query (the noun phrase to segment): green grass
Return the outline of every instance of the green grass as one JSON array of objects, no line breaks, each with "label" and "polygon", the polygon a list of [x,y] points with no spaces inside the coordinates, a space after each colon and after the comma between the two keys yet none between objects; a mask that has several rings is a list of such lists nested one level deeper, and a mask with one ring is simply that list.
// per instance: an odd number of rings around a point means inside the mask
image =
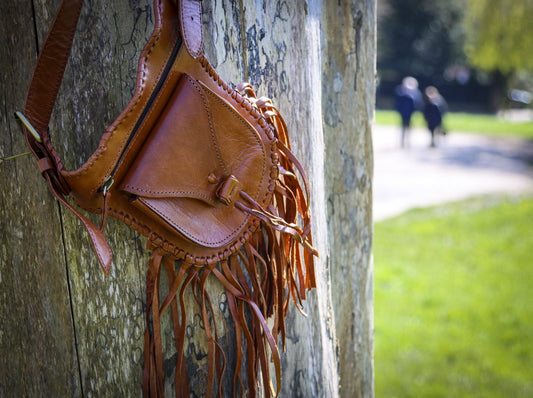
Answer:
[{"label": "green grass", "polygon": [[[455,131],[504,136],[512,136],[533,139],[533,122],[514,122],[502,119],[494,115],[459,113],[446,113],[444,124],[447,130],[451,132]],[[399,125],[400,121],[398,114],[394,111],[380,110],[376,110],[376,124],[387,125]],[[413,127],[426,127],[421,112],[414,113],[412,123]]]},{"label": "green grass", "polygon": [[434,208],[410,211],[402,216],[376,223],[374,246],[375,280],[375,375],[376,397],[533,397],[533,198],[509,199],[485,197]]}]

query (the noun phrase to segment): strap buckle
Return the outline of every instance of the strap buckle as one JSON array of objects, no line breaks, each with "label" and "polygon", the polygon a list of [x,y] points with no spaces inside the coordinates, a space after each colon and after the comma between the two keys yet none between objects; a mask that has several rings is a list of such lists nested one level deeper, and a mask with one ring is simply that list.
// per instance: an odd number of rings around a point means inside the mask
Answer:
[{"label": "strap buckle", "polygon": [[38,132],[36,130],[31,124],[25,116],[19,111],[15,111],[15,116],[20,119],[20,120],[32,135],[38,143],[42,143],[42,139]]},{"label": "strap buckle", "polygon": [[109,190],[114,183],[114,180],[112,176],[109,176],[102,187],[102,193],[104,197],[106,196]]},{"label": "strap buckle", "polygon": [[[42,139],[38,132],[36,130],[31,124],[25,116],[19,111],[18,110],[15,114],[15,115],[24,125],[32,135],[38,143],[42,143]],[[4,157],[0,157],[0,164],[6,161],[10,160],[29,155],[32,153],[30,152],[24,152],[15,155]]]}]

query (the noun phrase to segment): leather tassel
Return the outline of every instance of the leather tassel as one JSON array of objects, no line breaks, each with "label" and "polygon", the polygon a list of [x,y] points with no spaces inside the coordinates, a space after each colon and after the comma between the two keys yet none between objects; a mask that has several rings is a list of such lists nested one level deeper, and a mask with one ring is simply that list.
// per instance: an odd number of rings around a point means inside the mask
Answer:
[{"label": "leather tassel", "polygon": [[[154,325],[169,307],[172,318],[177,355],[177,362],[175,375],[176,397],[189,396],[188,381],[184,351],[187,322],[186,307],[184,297],[186,290],[190,287],[198,304],[208,346],[206,396],[224,396],[222,380],[226,365],[226,359],[220,345],[213,305],[206,289],[206,281],[211,274],[220,281],[225,289],[230,314],[235,326],[236,363],[233,378],[234,397],[245,392],[241,372],[245,363],[247,371],[247,392],[249,397],[255,397],[258,378],[262,377],[265,397],[277,396],[281,387],[281,364],[278,344],[279,339],[284,350],[286,337],[285,320],[290,302],[294,302],[298,310],[305,315],[302,302],[306,297],[307,290],[315,286],[314,257],[319,255],[313,246],[310,231],[309,186],[301,165],[290,150],[285,123],[268,98],[257,99],[250,86],[245,86],[242,92],[269,122],[278,141],[279,174],[270,205],[264,207],[242,190],[239,199],[235,201],[235,207],[259,220],[262,224],[246,241],[240,249],[221,262],[207,266],[194,266],[185,261],[179,262],[176,273],[174,256],[163,257],[161,249],[155,248],[148,267],[147,308],[151,315],[147,317],[144,395],[160,396],[164,392],[160,329]],[[159,306],[158,297],[159,271],[163,263],[169,283],[168,295]],[[273,321],[273,326],[270,330],[267,322],[270,317]],[[276,373],[271,376],[271,362]],[[246,346],[246,354],[241,351]]]},{"label": "leather tassel", "polygon": [[163,254],[161,249],[155,249],[150,258],[147,271],[146,308],[145,347],[145,356],[143,378],[143,390],[145,396],[158,397],[164,396],[164,384],[160,327],[159,308],[159,282],[160,268]]}]

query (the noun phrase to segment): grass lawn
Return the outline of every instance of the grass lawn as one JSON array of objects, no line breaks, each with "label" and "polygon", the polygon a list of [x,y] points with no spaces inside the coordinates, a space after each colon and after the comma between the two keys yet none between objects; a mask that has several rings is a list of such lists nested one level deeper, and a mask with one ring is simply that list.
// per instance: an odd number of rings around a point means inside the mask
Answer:
[{"label": "grass lawn", "polygon": [[428,209],[414,210],[395,218],[376,223],[374,243],[375,287],[375,367],[376,397],[533,397],[533,197],[522,198],[483,197]]},{"label": "grass lawn", "polygon": [[[456,131],[496,135],[504,135],[515,136],[524,138],[533,139],[533,122],[513,122],[499,118],[494,115],[459,113],[447,113],[444,120],[445,127],[448,131],[452,132]],[[401,120],[395,111],[376,110],[375,124],[390,125],[399,125]],[[422,114],[418,112],[414,114],[412,122],[414,127],[426,127]]]}]

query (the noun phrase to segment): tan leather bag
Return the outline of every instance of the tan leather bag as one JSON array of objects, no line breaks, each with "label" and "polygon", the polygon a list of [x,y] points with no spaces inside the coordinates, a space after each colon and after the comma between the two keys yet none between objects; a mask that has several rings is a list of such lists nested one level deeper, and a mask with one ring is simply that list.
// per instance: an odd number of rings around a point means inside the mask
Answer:
[{"label": "tan leather bag", "polygon": [[[144,394],[148,396],[164,396],[164,377],[159,317],[167,308],[171,308],[177,351],[176,396],[189,396],[184,354],[186,312],[183,297],[189,285],[199,304],[208,343],[208,378],[206,396],[223,394],[220,372],[225,359],[217,341],[213,310],[205,289],[206,278],[212,274],[224,285],[235,327],[238,350],[246,340],[247,354],[238,351],[234,390],[239,388],[241,362],[246,363],[249,395],[255,396],[256,380],[261,369],[266,396],[279,393],[281,368],[277,342],[285,339],[284,320],[291,296],[296,305],[306,296],[306,290],[315,287],[312,242],[310,229],[309,192],[302,168],[291,152],[285,123],[268,98],[256,98],[251,86],[246,84],[233,88],[221,79],[203,55],[201,3],[195,0],[154,0],[155,28],[140,57],[135,94],[127,107],[103,135],[97,150],[82,167],[74,171],[66,171],[47,134],[48,125],[70,51],[82,5],[82,0],[63,0],[37,61],[29,87],[23,113],[18,115],[24,123],[26,140],[52,193],[79,218],[87,230],[102,269],[107,273],[111,263],[111,251],[102,232],[108,215],[118,218],[146,237],[152,253],[147,270]],[[159,279],[163,265],[170,284],[165,300],[160,304]],[[75,207],[102,215],[102,225],[98,228]],[[275,369],[276,387],[270,388],[269,352]],[[274,318],[272,331],[265,321]]]}]

